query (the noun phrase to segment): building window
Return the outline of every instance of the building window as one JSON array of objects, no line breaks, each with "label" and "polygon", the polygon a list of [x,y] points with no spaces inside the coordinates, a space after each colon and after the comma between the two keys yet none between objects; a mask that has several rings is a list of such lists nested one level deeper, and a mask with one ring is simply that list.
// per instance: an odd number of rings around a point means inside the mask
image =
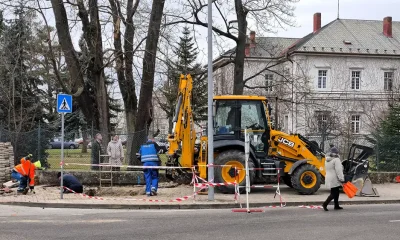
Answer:
[{"label": "building window", "polygon": [[352,133],[360,133],[360,115],[352,115],[351,118],[351,129]]},{"label": "building window", "polygon": [[325,132],[327,127],[327,123],[328,115],[327,113],[319,113],[317,116],[317,131],[320,132]]},{"label": "building window", "polygon": [[394,75],[393,72],[384,72],[384,90],[387,91],[392,91],[393,75]]},{"label": "building window", "polygon": [[318,70],[318,88],[320,89],[324,89],[326,88],[327,76],[327,70]]},{"label": "building window", "polygon": [[351,80],[351,89],[358,90],[360,89],[360,84],[361,80],[360,75],[361,77],[361,71],[352,71]]},{"label": "building window", "polygon": [[268,92],[272,92],[273,90],[273,75],[271,74],[267,74],[265,75],[266,87],[266,91]]}]

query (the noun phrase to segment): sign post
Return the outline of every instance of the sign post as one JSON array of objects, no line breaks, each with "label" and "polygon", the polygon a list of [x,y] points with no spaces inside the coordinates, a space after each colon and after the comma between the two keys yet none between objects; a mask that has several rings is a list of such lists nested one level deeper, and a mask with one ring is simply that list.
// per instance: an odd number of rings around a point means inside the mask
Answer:
[{"label": "sign post", "polygon": [[[208,164],[214,164],[214,157],[213,136],[214,132],[213,115],[213,71],[212,58],[213,54],[212,49],[213,51],[212,40],[212,6],[213,0],[208,0],[208,14],[207,12],[208,18],[208,135],[207,133],[208,141]],[[208,200],[214,201],[214,188],[209,186],[208,191]],[[214,179],[214,167],[208,167],[208,179]]]},{"label": "sign post", "polygon": [[64,156],[64,117],[65,113],[71,113],[72,111],[72,97],[71,95],[63,94],[58,94],[57,97],[57,112],[61,114],[61,160],[60,164],[61,168],[61,172],[60,193],[60,198],[63,199],[63,176]]}]

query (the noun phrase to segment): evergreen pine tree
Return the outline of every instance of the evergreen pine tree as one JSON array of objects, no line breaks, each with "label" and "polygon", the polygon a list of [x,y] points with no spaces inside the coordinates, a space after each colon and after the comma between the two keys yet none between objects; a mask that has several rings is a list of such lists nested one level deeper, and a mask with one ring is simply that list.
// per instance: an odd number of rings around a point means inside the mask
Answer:
[{"label": "evergreen pine tree", "polygon": [[6,117],[2,117],[0,121],[4,134],[1,135],[1,141],[11,141],[14,148],[14,155],[17,160],[29,153],[33,154],[33,159],[41,159],[43,167],[47,165],[45,151],[50,136],[45,130],[48,116],[44,106],[47,102],[44,97],[46,93],[41,87],[45,84],[38,62],[42,60],[37,53],[38,51],[37,41],[40,41],[35,33],[36,17],[33,10],[28,10],[24,8],[24,1],[21,1],[19,7],[15,9],[14,14],[15,18],[4,20],[1,28],[0,71],[0,91],[2,94],[0,100],[0,108]]},{"label": "evergreen pine tree", "polygon": [[378,166],[377,166],[380,171],[400,171],[400,159],[399,155],[400,151],[400,105],[398,104],[390,107],[387,117],[382,121],[379,127],[373,135],[375,139],[369,141],[374,142],[377,156],[378,160]]},{"label": "evergreen pine tree", "polygon": [[169,60],[167,64],[168,71],[167,75],[167,79],[160,91],[162,94],[159,103],[161,107],[166,113],[169,120],[169,133],[172,129],[172,120],[174,113],[176,102],[176,96],[177,96],[180,74],[190,74],[193,80],[192,103],[193,114],[195,121],[205,120],[207,111],[207,83],[205,78],[200,78],[201,66],[197,61],[197,58],[199,53],[191,35],[191,33],[188,27],[184,27],[177,50],[173,52],[177,56],[177,60]]}]

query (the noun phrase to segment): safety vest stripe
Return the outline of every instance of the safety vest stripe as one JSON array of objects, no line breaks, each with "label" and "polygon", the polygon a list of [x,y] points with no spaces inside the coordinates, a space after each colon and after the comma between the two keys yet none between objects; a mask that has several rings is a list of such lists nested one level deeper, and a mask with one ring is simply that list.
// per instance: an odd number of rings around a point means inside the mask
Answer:
[{"label": "safety vest stripe", "polygon": [[17,166],[14,168],[16,172],[20,173],[19,172],[18,169],[21,169],[23,173],[24,177],[25,176],[27,175],[25,170],[21,164],[20,167],[17,169],[18,166]]},{"label": "safety vest stripe", "polygon": [[152,159],[158,159],[158,157],[142,157],[143,160]]},{"label": "safety vest stripe", "polygon": [[157,157],[157,155],[155,154],[153,155],[147,155],[143,156],[144,158],[149,157]]}]

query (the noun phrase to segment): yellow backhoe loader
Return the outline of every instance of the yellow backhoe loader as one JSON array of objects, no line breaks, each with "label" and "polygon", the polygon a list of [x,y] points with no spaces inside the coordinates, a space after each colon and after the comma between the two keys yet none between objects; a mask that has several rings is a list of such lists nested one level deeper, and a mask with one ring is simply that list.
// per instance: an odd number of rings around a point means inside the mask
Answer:
[{"label": "yellow backhoe loader", "polygon": [[[301,194],[312,194],[316,192],[324,181],[325,173],[325,154],[315,143],[298,134],[292,135],[273,129],[270,118],[271,108],[266,97],[260,96],[227,95],[225,96],[215,96],[213,113],[214,139],[214,164],[219,165],[231,165],[223,167],[216,167],[214,183],[235,182],[235,176],[241,186],[245,186],[245,171],[235,171],[235,169],[244,169],[245,163],[244,144],[244,129],[251,129],[250,159],[249,168],[264,168],[264,170],[250,171],[250,183],[264,183],[277,178],[277,168],[283,169],[281,176],[284,182]],[[207,178],[207,151],[209,151],[206,136],[201,137],[200,144],[196,146],[196,135],[191,104],[193,83],[190,75],[181,75],[180,80],[172,132],[168,137],[169,145],[167,166],[196,167],[197,174],[203,178]],[[167,177],[178,182],[188,182],[192,179],[188,173],[182,169],[166,170]],[[219,190],[226,193],[234,192],[234,186],[220,186]]]}]

